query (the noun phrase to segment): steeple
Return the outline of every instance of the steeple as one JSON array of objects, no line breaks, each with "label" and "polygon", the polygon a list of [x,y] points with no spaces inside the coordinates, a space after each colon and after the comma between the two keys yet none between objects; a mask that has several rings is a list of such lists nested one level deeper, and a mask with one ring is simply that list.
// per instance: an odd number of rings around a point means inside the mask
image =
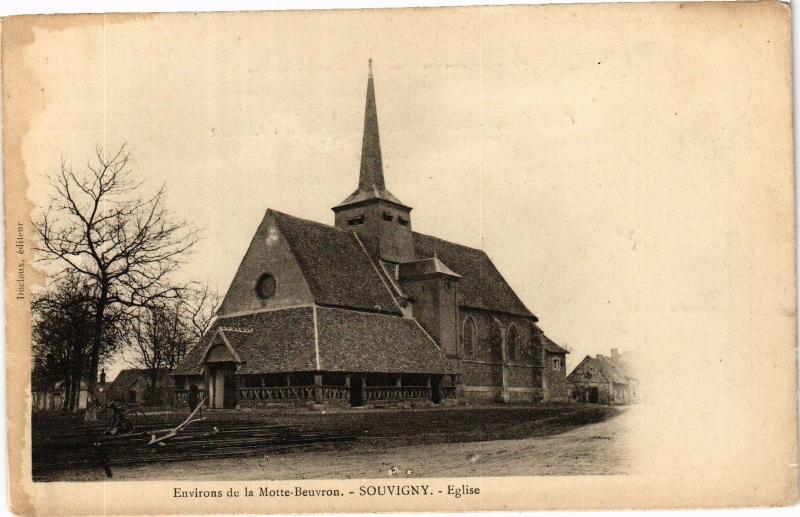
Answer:
[{"label": "steeple", "polygon": [[362,150],[358,188],[342,202],[332,208],[335,214],[335,227],[356,233],[372,257],[398,263],[415,260],[412,233],[410,223],[410,208],[402,203],[387,190],[384,178],[379,133],[372,63],[370,58],[362,142]]},{"label": "steeple", "polygon": [[354,203],[362,203],[372,199],[382,199],[401,206],[406,207],[398,199],[387,190],[384,178],[379,132],[372,64],[372,59],[370,59],[367,86],[367,90],[362,141],[362,149],[358,189],[338,205],[332,208],[335,212]]},{"label": "steeple", "polygon": [[369,70],[362,145],[362,150],[359,183],[359,190],[365,191],[380,190],[385,190],[379,133],[372,67],[372,59],[369,59]]}]

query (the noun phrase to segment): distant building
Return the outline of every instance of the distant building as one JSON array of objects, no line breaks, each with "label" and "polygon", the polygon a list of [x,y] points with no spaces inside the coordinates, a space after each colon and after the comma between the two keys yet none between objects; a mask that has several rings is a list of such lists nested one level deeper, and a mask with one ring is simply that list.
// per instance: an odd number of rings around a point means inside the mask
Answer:
[{"label": "distant building", "polygon": [[[52,375],[44,376],[37,372],[32,375],[32,406],[34,411],[49,410],[62,410],[70,404],[64,400],[67,396],[67,386],[64,380],[59,378],[54,379]],[[77,406],[73,409],[86,409],[88,399],[88,382],[83,378],[79,384],[79,390],[76,402]],[[99,376],[99,381],[97,385],[97,402],[102,406],[105,402],[106,391],[109,385],[105,380],[105,372],[103,369]]]},{"label": "distant building", "polygon": [[185,397],[189,389],[198,390],[212,408],[235,408],[303,403],[361,406],[400,403],[436,404],[461,400],[530,401],[565,397],[565,350],[548,339],[537,325],[538,318],[525,306],[484,251],[412,231],[411,209],[387,190],[384,177],[371,65],[368,82],[358,188],[334,208],[334,226],[324,225],[267,209],[219,310],[214,325],[173,372],[179,397]]},{"label": "distant building", "polygon": [[633,372],[634,364],[631,353],[620,354],[617,349],[611,349],[611,357],[600,354],[593,358],[589,354],[576,366],[566,379],[572,399],[579,402],[587,402],[607,404],[630,404],[638,401],[640,397],[638,380]]},{"label": "distant building", "polygon": [[[65,383],[62,379],[48,383],[44,382],[39,382],[32,390],[32,402],[33,410],[38,411],[46,410],[48,411],[63,410],[65,405],[65,399],[67,391]],[[80,388],[77,400],[77,409],[85,409],[87,404],[88,396],[87,382],[83,379],[80,383]]]},{"label": "distant building", "polygon": [[107,400],[142,406],[166,406],[172,404],[174,393],[174,384],[167,369],[158,369],[156,375],[155,390],[151,386],[151,371],[147,369],[126,369],[119,372],[114,380],[105,390]]}]

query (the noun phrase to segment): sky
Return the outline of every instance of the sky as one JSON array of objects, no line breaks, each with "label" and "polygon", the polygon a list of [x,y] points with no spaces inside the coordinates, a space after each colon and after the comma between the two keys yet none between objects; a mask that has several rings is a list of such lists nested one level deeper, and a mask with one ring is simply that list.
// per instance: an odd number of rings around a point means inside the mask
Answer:
[{"label": "sky", "polygon": [[[777,51],[764,41],[724,39],[725,16],[678,40],[658,25],[646,31],[634,15],[617,21],[605,11],[594,18],[583,11],[542,7],[525,11],[530,30],[506,31],[518,15],[478,9],[379,12],[243,14],[177,16],[97,17],[53,30],[39,26],[23,57],[35,70],[38,108],[23,142],[26,170],[31,183],[28,195],[39,207],[48,201],[46,174],[55,170],[62,158],[80,169],[99,143],[110,150],[126,142],[133,154],[133,168],[151,190],[165,183],[169,210],[202,229],[202,238],[178,277],[206,282],[224,294],[260,220],[268,208],[332,225],[331,209],[355,189],[358,175],[368,59],[372,57],[386,182],[397,198],[411,206],[414,230],[485,250],[552,339],[570,349],[569,370],[587,354],[666,347],[673,340],[686,340],[716,312],[726,313],[730,285],[730,259],[745,267],[771,248],[739,247],[752,237],[753,214],[745,208],[755,203],[779,203],[783,195],[767,182],[737,181],[769,174],[767,157],[786,150],[786,143],[750,130],[771,114],[763,100],[775,85],[737,82],[737,73],[767,73]],[[663,27],[692,27],[692,12],[665,11]],[[716,49],[708,55],[694,51],[700,42]],[[743,144],[751,151],[746,157],[730,152]],[[687,317],[694,331],[683,333],[680,319]],[[733,110],[726,108],[742,97],[749,101]],[[730,330],[707,328],[716,338]],[[734,59],[747,48],[749,59]]]}]

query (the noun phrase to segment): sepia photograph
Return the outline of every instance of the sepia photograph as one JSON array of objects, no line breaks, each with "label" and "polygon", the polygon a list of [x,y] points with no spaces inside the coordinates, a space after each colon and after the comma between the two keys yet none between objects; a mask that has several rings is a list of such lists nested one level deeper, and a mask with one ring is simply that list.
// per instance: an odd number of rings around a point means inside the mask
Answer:
[{"label": "sepia photograph", "polygon": [[[95,479],[98,474],[155,478],[173,475],[176,468],[195,477],[339,477],[346,462],[349,477],[424,477],[475,473],[503,475],[624,473],[620,415],[639,399],[632,352],[588,355],[567,375],[569,351],[552,340],[485,251],[412,230],[412,208],[386,189],[372,58],[368,60],[363,128],[359,169],[350,176],[355,189],[334,206],[327,224],[267,208],[241,258],[225,256],[225,262],[240,261],[224,296],[215,296],[217,286],[179,277],[200,237],[195,226],[168,214],[166,185],[148,197],[134,173],[132,153],[126,145],[110,152],[101,147],[79,171],[65,161],[50,182],[52,202],[34,222],[39,259],[58,270],[33,300],[34,369],[32,375],[33,479]],[[223,226],[249,226],[228,211]],[[396,461],[380,451],[393,447]],[[524,438],[514,447],[500,441]],[[317,198],[300,194],[306,204]],[[463,442],[487,442],[464,448]],[[416,460],[423,453],[434,462]],[[197,462],[164,467],[170,462]]]},{"label": "sepia photograph", "polygon": [[797,497],[794,227],[790,14],[780,1],[734,3],[563,5],[201,13],[159,13],[20,16],[2,20],[3,56],[7,354],[11,495],[20,514],[264,512],[253,504],[270,500],[270,512],[656,508],[791,504]]}]

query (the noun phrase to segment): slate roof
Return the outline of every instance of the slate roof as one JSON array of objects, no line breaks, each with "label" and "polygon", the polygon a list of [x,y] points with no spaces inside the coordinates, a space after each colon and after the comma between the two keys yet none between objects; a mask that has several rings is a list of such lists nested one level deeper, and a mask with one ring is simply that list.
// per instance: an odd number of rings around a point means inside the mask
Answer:
[{"label": "slate roof", "polygon": [[[142,380],[146,380],[149,384],[149,371],[146,369],[125,369],[121,370],[112,382],[107,384],[114,390],[127,389],[136,382]],[[163,387],[172,387],[172,383],[169,370],[165,369],[159,369],[157,385]]]},{"label": "slate roof", "polygon": [[373,200],[385,200],[403,207],[408,208],[406,205],[401,202],[390,192],[384,188],[380,188],[380,189],[373,185],[370,189],[366,190],[358,189],[355,191],[344,200],[333,208],[334,211],[355,205],[356,204],[369,202]]},{"label": "slate roof", "polygon": [[[216,335],[217,329],[222,328],[226,338],[243,362],[238,373],[272,373],[292,371],[313,371],[316,365],[315,358],[313,310],[311,307],[296,308],[264,312],[241,316],[217,319],[203,338],[187,355],[172,375],[198,375],[202,373],[202,359],[211,341]],[[253,330],[251,332],[241,332],[233,329]]]},{"label": "slate roof", "polygon": [[557,354],[565,354],[570,353],[569,351],[560,346],[554,342],[548,337],[542,333],[542,341],[547,352]]},{"label": "slate roof", "polygon": [[402,314],[395,301],[366,252],[353,233],[315,222],[294,217],[280,212],[272,211],[303,273],[313,297],[318,304],[352,308],[396,314]]},{"label": "slate roof", "polygon": [[381,372],[392,373],[451,373],[451,366],[437,346],[414,320],[384,314],[359,312],[335,308],[317,307],[317,325],[319,369],[317,363],[313,307],[301,307],[219,319],[174,371],[172,375],[198,375],[202,373],[202,359],[220,328],[241,362],[238,373],[247,374],[312,371]]},{"label": "slate roof", "polygon": [[457,284],[458,305],[508,313],[538,319],[525,306],[497,269],[484,251],[457,244],[434,237],[414,232],[414,240],[416,255],[421,258],[431,257],[435,255],[454,272],[462,277]]},{"label": "slate roof", "polygon": [[415,320],[376,314],[360,313],[338,309],[317,308],[321,371],[383,372],[388,373],[449,373],[448,364],[444,354],[426,334]]},{"label": "slate roof", "polygon": [[460,276],[452,271],[437,257],[431,257],[411,262],[407,262],[399,264],[399,269],[398,276],[401,281],[413,279],[427,278],[441,275],[459,278]]},{"label": "slate roof", "polygon": [[[322,305],[357,309],[398,315],[402,314],[389,288],[354,233],[320,223],[299,218],[269,209],[275,217],[304,276],[316,303]],[[457,286],[458,304],[462,306],[500,312],[537,319],[520,300],[484,251],[414,232],[415,253],[420,260],[399,266],[415,273],[432,271],[460,276]]]}]

